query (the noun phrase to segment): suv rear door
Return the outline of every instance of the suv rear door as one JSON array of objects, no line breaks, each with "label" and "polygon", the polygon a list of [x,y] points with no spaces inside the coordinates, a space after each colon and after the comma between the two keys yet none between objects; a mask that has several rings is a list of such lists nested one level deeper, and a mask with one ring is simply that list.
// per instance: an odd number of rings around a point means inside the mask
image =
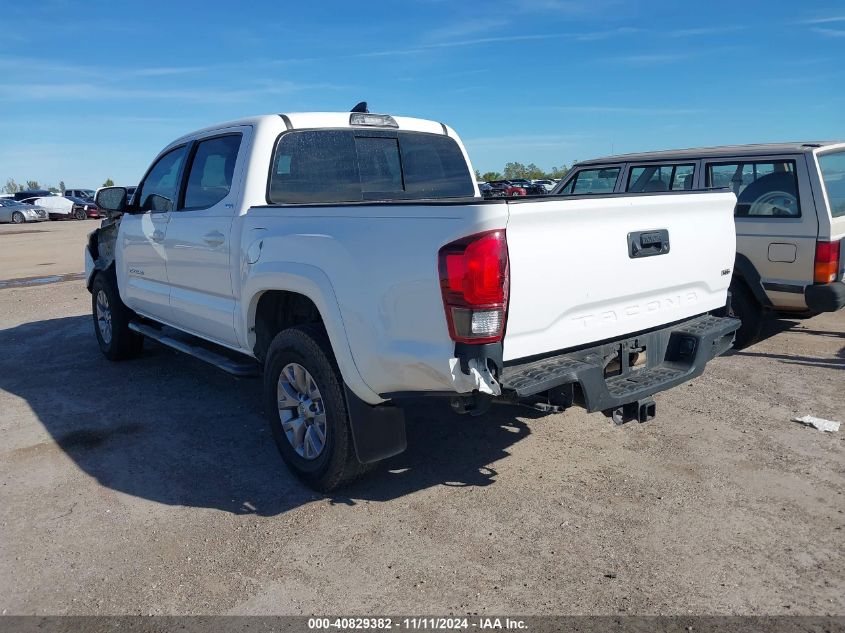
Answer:
[{"label": "suv rear door", "polygon": [[[783,308],[806,309],[804,286],[812,282],[816,241],[819,229],[805,155],[801,153],[777,155],[722,157],[703,160],[704,187],[729,187],[737,196],[737,204],[734,212],[737,236],[738,267],[742,273],[741,258],[746,258],[760,278],[760,282],[774,305]],[[752,286],[757,282],[753,279],[746,279]]]},{"label": "suv rear door", "polygon": [[[816,196],[819,224],[818,240],[823,241],[840,241],[840,273],[845,266],[845,144],[838,144],[814,150],[814,157],[810,162],[811,173],[814,180],[818,179]],[[840,279],[845,278],[841,273]],[[812,163],[817,162],[818,167]]]}]

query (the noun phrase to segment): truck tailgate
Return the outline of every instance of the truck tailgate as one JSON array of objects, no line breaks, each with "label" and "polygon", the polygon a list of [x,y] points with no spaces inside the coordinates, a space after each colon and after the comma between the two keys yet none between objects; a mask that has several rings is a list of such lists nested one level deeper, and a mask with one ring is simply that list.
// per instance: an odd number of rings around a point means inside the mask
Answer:
[{"label": "truck tailgate", "polygon": [[584,198],[558,198],[509,203],[507,234],[511,287],[504,347],[504,361],[549,353],[651,329],[724,306],[734,264],[736,243],[733,216],[735,197],[731,192],[679,192],[655,194],[631,194]]}]

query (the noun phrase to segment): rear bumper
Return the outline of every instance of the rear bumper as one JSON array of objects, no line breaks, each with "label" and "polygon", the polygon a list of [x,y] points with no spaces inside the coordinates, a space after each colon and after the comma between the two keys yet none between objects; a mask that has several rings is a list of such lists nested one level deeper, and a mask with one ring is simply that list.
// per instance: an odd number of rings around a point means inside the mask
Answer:
[{"label": "rear bumper", "polygon": [[[502,388],[519,398],[529,397],[564,385],[577,384],[580,388],[581,404],[590,412],[613,409],[644,398],[692,379],[701,374],[708,361],[730,349],[740,321],[736,319],[703,315],[676,324],[630,337],[605,342],[600,345],[526,363],[510,365],[503,369],[500,378]],[[605,365],[614,359],[619,359],[619,374],[605,378]],[[629,367],[631,356],[644,351],[647,359],[644,367]]]},{"label": "rear bumper", "polygon": [[805,300],[809,309],[815,312],[833,312],[845,307],[845,282],[839,281],[830,283],[809,285],[804,288]]}]

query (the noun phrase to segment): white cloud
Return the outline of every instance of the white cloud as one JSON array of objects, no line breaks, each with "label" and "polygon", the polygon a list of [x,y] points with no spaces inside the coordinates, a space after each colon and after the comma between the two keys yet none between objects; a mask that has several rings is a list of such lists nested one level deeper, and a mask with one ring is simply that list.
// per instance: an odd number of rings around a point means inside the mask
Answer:
[{"label": "white cloud", "polygon": [[833,37],[838,38],[845,37],[845,30],[825,28],[813,28],[813,32],[829,37]]},{"label": "white cloud", "polygon": [[845,15],[837,15],[833,16],[830,16],[810,19],[802,20],[797,23],[801,24],[824,24],[840,22],[845,22]]},{"label": "white cloud", "polygon": [[135,88],[92,83],[17,83],[13,85],[0,85],[0,101],[26,102],[31,101],[149,100],[213,103],[232,103],[249,102],[261,96],[290,94],[310,90],[341,90],[347,87],[325,83],[303,84],[287,81],[280,81],[257,86],[228,86],[225,91],[218,88],[178,89],[156,88]]}]

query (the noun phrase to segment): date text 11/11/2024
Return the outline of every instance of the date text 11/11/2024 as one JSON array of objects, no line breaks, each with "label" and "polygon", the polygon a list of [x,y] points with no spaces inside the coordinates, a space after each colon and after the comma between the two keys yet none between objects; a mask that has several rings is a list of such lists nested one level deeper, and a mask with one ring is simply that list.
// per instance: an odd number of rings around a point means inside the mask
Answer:
[{"label": "date text 11/11/2024", "polygon": [[491,617],[466,618],[456,617],[409,617],[403,618],[373,617],[322,618],[317,617],[308,619],[308,630],[383,630],[401,629],[416,630],[465,630],[469,629],[490,630],[525,630],[527,625],[524,620],[507,618]]}]

